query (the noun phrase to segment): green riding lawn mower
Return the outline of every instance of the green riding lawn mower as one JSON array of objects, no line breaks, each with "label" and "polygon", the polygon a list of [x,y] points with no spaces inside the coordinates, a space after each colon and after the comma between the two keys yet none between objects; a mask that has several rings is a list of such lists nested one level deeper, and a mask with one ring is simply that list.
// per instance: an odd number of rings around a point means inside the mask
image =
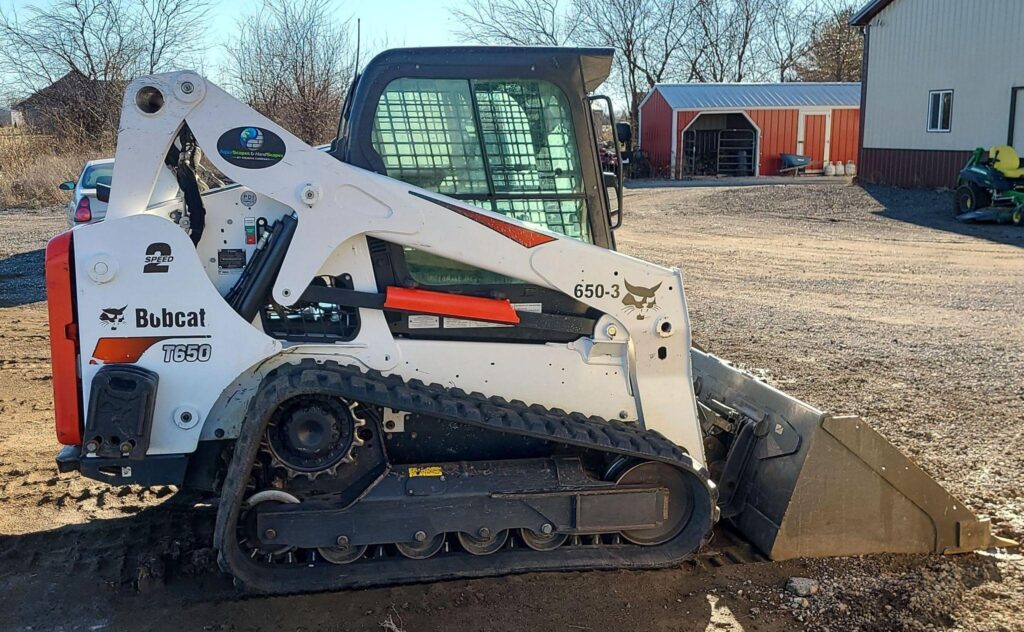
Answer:
[{"label": "green riding lawn mower", "polygon": [[1024,168],[1016,151],[1010,145],[993,146],[988,152],[983,148],[977,148],[959,174],[954,199],[954,211],[959,221],[983,221],[1010,222],[1016,225],[1024,225]]}]

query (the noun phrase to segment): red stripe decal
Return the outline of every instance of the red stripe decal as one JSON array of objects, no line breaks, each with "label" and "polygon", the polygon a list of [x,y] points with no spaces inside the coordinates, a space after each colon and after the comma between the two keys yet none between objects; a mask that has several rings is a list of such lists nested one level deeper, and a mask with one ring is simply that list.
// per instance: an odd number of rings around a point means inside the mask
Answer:
[{"label": "red stripe decal", "polygon": [[556,237],[532,231],[471,210],[452,206],[451,210],[476,222],[484,225],[512,240],[528,248],[555,241]]},{"label": "red stripe decal", "polygon": [[55,424],[58,441],[64,445],[81,445],[80,389],[77,374],[77,329],[74,317],[72,286],[72,232],[68,231],[50,239],[45,252],[45,277],[48,308]]},{"label": "red stripe decal", "polygon": [[471,220],[481,224],[528,248],[555,241],[557,237],[533,231],[484,214],[424,195],[410,190],[411,194],[449,209]]},{"label": "red stripe decal", "polygon": [[493,299],[460,295],[424,290],[393,287],[387,287],[384,308],[410,312],[444,316],[459,317],[475,320],[506,324],[518,324],[520,320],[515,310],[507,299]]}]

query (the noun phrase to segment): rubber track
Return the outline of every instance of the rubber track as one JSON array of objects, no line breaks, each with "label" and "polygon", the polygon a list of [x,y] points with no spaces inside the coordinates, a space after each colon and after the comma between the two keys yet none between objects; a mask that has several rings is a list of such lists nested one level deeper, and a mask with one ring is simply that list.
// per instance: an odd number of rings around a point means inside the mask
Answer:
[{"label": "rubber track", "polygon": [[[674,565],[693,558],[707,540],[717,516],[717,494],[706,469],[693,461],[683,450],[657,432],[618,422],[492,397],[414,380],[407,382],[397,376],[385,376],[377,372],[364,373],[355,367],[306,359],[297,364],[280,365],[265,377],[247,412],[224,485],[214,538],[221,566],[248,587],[264,592],[292,592],[493,575],[540,570],[563,570],[597,568],[650,568]],[[324,394],[497,431],[640,459],[667,463],[694,475],[707,492],[707,528],[700,538],[678,550],[682,534],[670,542],[656,547],[618,546],[610,562],[566,560],[548,569],[546,563],[478,568],[456,563],[451,569],[437,568],[439,559],[403,561],[398,572],[374,561],[379,572],[365,577],[354,571],[363,563],[332,567],[322,580],[313,578],[312,568],[300,567],[307,573],[298,577],[291,568],[268,566],[259,568],[243,554],[235,539],[235,528],[244,498],[245,487],[265,426],[272,412],[282,401],[302,394]],[[555,551],[533,556],[538,560],[555,561]],[[484,558],[475,558],[474,563],[491,558],[507,558],[503,552]]]}]

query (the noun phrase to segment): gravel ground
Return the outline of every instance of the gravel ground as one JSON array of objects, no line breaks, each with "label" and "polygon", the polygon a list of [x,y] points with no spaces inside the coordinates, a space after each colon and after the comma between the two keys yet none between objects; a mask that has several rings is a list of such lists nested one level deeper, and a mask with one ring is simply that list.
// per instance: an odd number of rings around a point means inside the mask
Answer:
[{"label": "gravel ground", "polygon": [[[113,488],[55,472],[52,421],[41,248],[64,224],[60,208],[41,211],[0,210],[0,415],[0,619],[0,629],[421,630],[477,629],[644,630],[931,629],[1018,630],[1024,591],[1024,558],[1006,552],[953,557],[885,556],[641,572],[544,574],[307,596],[241,599],[224,577],[210,571],[209,509],[167,488]],[[820,407],[864,417],[975,510],[990,516],[1000,535],[1024,539],[1024,353],[1024,273],[1024,229],[960,225],[948,217],[948,195],[825,185],[724,188],[643,188],[628,192],[626,222],[617,239],[624,252],[684,269],[695,339],[709,350],[758,371],[777,386]],[[816,580],[818,591],[801,597],[784,589],[792,576]]]}]

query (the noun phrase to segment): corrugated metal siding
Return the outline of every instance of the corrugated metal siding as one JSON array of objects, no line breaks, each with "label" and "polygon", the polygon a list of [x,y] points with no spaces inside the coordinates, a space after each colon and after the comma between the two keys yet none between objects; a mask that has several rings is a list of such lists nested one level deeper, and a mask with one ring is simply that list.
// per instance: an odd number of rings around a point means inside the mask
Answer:
[{"label": "corrugated metal siding", "polygon": [[778,175],[781,164],[780,153],[796,153],[798,132],[799,110],[793,109],[786,110],[750,110],[746,113],[761,131],[759,152],[760,156],[760,175]]},{"label": "corrugated metal siding", "polygon": [[[760,130],[759,145],[759,175],[778,175],[781,167],[780,153],[796,153],[800,113],[799,109],[744,110],[747,115]],[[834,109],[832,115],[830,161],[858,161],[859,123],[859,109]],[[683,132],[701,112],[689,111],[676,112],[676,141],[677,153],[673,169],[674,177],[681,177],[682,163]],[[656,171],[656,175],[667,176],[667,172]],[[648,126],[645,119],[643,125]]]},{"label": "corrugated metal siding", "polygon": [[[963,151],[1006,142],[1009,119],[1010,87],[1024,85],[1024,64],[1019,61],[1021,35],[1024,31],[1024,3],[1020,0],[899,0],[883,9],[871,23],[866,102],[864,146],[872,148],[923,149]],[[928,91],[954,89],[951,133],[927,133]]]},{"label": "corrugated metal siding", "polygon": [[831,135],[830,158],[832,162],[838,161],[844,163],[858,160],[858,148],[860,121],[859,110],[843,109],[836,109],[832,111],[831,124]]},{"label": "corrugated metal siding", "polygon": [[867,183],[886,184],[907,187],[953,187],[958,173],[971,155],[971,151],[941,151],[864,148],[861,153],[861,162],[858,166],[858,180]]},{"label": "corrugated metal siding", "polygon": [[653,90],[661,93],[673,109],[692,109],[696,110],[718,108],[748,109],[840,106],[855,107],[860,105],[860,83],[799,83],[795,82],[772,84],[717,84],[713,83],[671,84],[657,84]]},{"label": "corrugated metal siding", "polygon": [[640,109],[640,147],[646,151],[656,173],[662,170],[667,171],[671,158],[672,126],[671,128],[672,110],[659,92],[653,92]]},{"label": "corrugated metal siding", "polygon": [[[770,110],[745,110],[746,114],[760,130],[759,147],[759,175],[778,175],[781,167],[780,153],[796,153],[800,110],[796,109],[772,109]],[[832,123],[830,157],[831,161],[858,161],[859,111],[852,109],[838,109],[832,111]],[[677,147],[682,147],[682,135],[686,127],[699,113],[684,111],[677,113]],[[681,174],[682,155],[677,155],[675,170],[676,178]]]}]

